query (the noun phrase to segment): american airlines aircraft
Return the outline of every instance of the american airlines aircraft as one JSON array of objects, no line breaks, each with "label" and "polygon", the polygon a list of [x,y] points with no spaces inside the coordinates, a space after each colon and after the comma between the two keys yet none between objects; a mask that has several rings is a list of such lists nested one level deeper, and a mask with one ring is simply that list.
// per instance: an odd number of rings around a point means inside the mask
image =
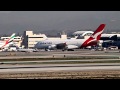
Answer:
[{"label": "american airlines aircraft", "polygon": [[15,36],[15,33],[13,33],[8,40],[4,41],[0,41],[0,48],[1,50],[7,47],[9,47],[10,44],[12,44],[12,42]]},{"label": "american airlines aircraft", "polygon": [[105,24],[101,24],[91,36],[87,39],[69,39],[61,40],[63,39],[59,40],[49,40],[49,39],[42,41],[38,42],[35,46],[35,48],[40,49],[50,50],[55,49],[62,49],[63,51],[66,50],[71,50],[79,48],[81,48],[89,46],[93,46],[97,45],[99,40],[100,40],[101,35],[105,27]]}]

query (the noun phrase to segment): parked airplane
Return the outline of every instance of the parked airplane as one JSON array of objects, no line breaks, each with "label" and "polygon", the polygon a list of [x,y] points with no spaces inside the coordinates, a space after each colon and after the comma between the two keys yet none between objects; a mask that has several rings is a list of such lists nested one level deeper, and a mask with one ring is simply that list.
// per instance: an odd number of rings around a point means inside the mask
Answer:
[{"label": "parked airplane", "polygon": [[1,50],[7,47],[10,47],[8,46],[14,43],[12,42],[15,36],[15,33],[13,33],[8,40],[4,41],[0,41],[0,48]]},{"label": "parked airplane", "polygon": [[39,49],[43,49],[47,50],[56,49],[69,50],[78,49],[76,48],[81,48],[89,46],[93,46],[97,45],[99,40],[100,40],[100,38],[105,26],[105,24],[101,24],[91,36],[87,39],[69,39],[61,40],[63,39],[59,40],[49,40],[49,39],[42,41],[38,42],[35,46],[35,48]]}]

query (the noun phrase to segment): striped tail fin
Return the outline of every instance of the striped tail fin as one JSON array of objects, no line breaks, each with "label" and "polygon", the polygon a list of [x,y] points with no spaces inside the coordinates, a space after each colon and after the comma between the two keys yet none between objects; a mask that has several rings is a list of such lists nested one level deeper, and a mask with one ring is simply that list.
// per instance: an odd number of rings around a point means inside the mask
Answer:
[{"label": "striped tail fin", "polygon": [[14,37],[15,37],[15,33],[14,32],[6,42],[8,42],[8,43],[12,41],[13,41]]},{"label": "striped tail fin", "polygon": [[5,48],[3,47],[5,46],[11,42],[12,42],[15,36],[15,33],[13,33],[10,37],[1,48]]}]

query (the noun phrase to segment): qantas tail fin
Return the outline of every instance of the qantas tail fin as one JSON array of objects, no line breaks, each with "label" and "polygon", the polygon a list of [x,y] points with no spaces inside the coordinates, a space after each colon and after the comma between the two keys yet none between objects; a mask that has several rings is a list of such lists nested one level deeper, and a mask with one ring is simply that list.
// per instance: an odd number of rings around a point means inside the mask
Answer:
[{"label": "qantas tail fin", "polygon": [[101,35],[105,27],[105,24],[101,24],[96,30],[90,37],[91,38],[93,38],[97,40],[100,40]]},{"label": "qantas tail fin", "polygon": [[101,35],[105,27],[105,24],[101,24],[91,36],[80,46],[83,47],[90,46],[97,45],[98,41],[99,40],[100,40]]}]

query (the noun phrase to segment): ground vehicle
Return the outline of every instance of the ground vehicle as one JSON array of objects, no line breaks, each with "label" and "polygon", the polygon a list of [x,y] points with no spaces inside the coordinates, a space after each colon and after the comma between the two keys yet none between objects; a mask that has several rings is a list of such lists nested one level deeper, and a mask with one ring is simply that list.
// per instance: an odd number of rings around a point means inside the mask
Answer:
[{"label": "ground vehicle", "polygon": [[118,50],[118,47],[116,46],[111,46],[107,48],[110,50]]}]

